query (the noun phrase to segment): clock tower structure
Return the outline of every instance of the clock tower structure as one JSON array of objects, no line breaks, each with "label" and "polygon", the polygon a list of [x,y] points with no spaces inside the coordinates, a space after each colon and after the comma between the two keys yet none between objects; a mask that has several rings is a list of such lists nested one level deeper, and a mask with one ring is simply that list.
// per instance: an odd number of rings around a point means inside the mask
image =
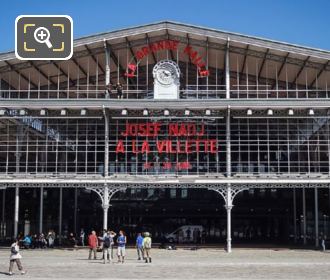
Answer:
[{"label": "clock tower structure", "polygon": [[154,99],[179,99],[180,81],[180,70],[178,66],[174,61],[168,60],[161,60],[155,65],[153,69],[154,87]]}]

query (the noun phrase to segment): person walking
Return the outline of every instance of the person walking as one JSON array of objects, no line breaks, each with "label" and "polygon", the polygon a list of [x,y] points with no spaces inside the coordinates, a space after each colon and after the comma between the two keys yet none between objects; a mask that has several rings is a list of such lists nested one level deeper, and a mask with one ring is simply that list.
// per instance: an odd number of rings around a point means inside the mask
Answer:
[{"label": "person walking", "polygon": [[143,239],[144,239],[141,234],[142,233],[138,233],[136,240],[136,246],[138,258],[138,260],[144,259],[143,246]]},{"label": "person walking", "polygon": [[98,239],[96,235],[96,232],[95,231],[91,231],[93,232],[89,235],[88,239],[89,249],[89,255],[88,259],[90,260],[92,255],[92,251],[94,254],[94,259],[96,259],[96,254],[98,243]]},{"label": "person walking", "polygon": [[40,233],[39,236],[39,248],[43,249],[46,248],[47,242],[45,238],[45,235],[42,233]]},{"label": "person walking", "polygon": [[321,243],[322,251],[325,252],[326,250],[326,236],[321,233]]},{"label": "person walking", "polygon": [[119,235],[117,239],[118,249],[117,247],[118,262],[124,263],[125,253],[125,248],[127,240],[126,236],[125,235],[123,230],[120,230],[119,233]]},{"label": "person walking", "polygon": [[103,239],[103,255],[104,263],[103,261],[104,265],[108,259],[109,264],[110,263],[112,258],[111,257],[111,251],[110,253],[111,247],[111,242],[112,240],[110,231],[107,231],[104,236]]},{"label": "person walking", "polygon": [[149,232],[145,232],[144,234],[143,243],[143,249],[145,261],[147,263],[151,263],[152,259],[151,260],[151,255],[150,253],[152,244],[152,240],[150,236]]},{"label": "person walking", "polygon": [[77,241],[74,233],[72,232],[71,232],[68,238],[71,246],[73,247],[71,248],[76,248],[77,244]]},{"label": "person walking", "polygon": [[85,246],[85,232],[83,228],[82,228],[80,232],[80,242],[81,246]]},{"label": "person walking", "polygon": [[114,240],[115,236],[117,235],[114,231],[110,231],[111,242],[110,244],[111,258],[111,259],[115,258],[113,256]]},{"label": "person walking", "polygon": [[55,232],[52,230],[51,229],[48,233],[47,237],[48,241],[48,247],[50,248],[54,248],[55,236]]},{"label": "person walking", "polygon": [[16,263],[18,268],[22,275],[26,273],[23,269],[21,262],[21,259],[22,257],[19,252],[19,240],[17,239],[16,238],[14,242],[11,246],[10,262],[9,271],[9,275],[13,275],[13,268],[15,261]]}]

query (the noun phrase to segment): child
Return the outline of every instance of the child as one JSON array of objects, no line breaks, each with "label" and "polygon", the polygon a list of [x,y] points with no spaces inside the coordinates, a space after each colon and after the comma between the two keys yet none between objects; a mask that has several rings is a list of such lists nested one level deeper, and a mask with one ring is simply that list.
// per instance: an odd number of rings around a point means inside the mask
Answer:
[{"label": "child", "polygon": [[11,246],[10,264],[9,271],[9,275],[13,275],[13,268],[15,261],[18,267],[18,268],[22,275],[25,274],[25,271],[24,271],[20,260],[22,257],[19,252],[19,240],[17,239],[16,238],[14,242]]}]

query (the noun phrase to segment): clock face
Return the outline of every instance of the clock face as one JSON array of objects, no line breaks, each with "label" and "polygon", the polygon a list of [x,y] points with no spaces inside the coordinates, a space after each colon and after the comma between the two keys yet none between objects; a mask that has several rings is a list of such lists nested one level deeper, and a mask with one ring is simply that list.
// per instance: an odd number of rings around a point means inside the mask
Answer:
[{"label": "clock face", "polygon": [[173,83],[175,79],[175,72],[169,67],[162,67],[157,70],[156,77],[159,82],[160,83],[165,85],[169,85]]}]

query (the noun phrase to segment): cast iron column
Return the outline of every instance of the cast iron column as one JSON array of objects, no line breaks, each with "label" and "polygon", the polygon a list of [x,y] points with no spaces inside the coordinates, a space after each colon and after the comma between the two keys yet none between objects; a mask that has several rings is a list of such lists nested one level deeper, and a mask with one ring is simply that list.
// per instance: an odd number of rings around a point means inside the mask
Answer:
[{"label": "cast iron column", "polygon": [[17,238],[18,234],[18,229],[19,213],[19,188],[20,187],[16,186],[15,191],[15,203],[14,220],[14,238]]},{"label": "cast iron column", "polygon": [[[107,112],[105,108],[103,108],[103,111],[105,123],[105,144],[104,165],[104,177],[107,178],[109,174],[109,148],[108,144],[109,132],[109,117]],[[102,205],[104,213],[103,226],[104,230],[108,228],[108,219],[109,199],[109,188],[106,182],[104,186],[103,201],[103,205]]]},{"label": "cast iron column", "polygon": [[296,218],[297,220],[296,205],[296,190],[294,187],[293,192],[293,217],[294,233],[294,243],[298,242],[297,241],[297,223]]},{"label": "cast iron column", "polygon": [[3,189],[2,202],[2,211],[1,224],[2,228],[1,229],[1,233],[0,235],[4,240],[6,236],[5,217],[5,212],[6,206],[5,208],[6,196],[6,189]]},{"label": "cast iron column", "polygon": [[[230,118],[230,105],[227,109],[226,124],[226,173],[228,178],[232,177],[231,176],[231,132],[230,123],[231,125]],[[226,203],[225,207],[227,211],[227,251],[229,254],[232,250],[231,245],[231,211],[233,206],[232,201],[231,185],[229,182],[227,185],[227,190],[226,197],[227,195]],[[226,99],[230,99],[230,72],[229,49],[229,37],[227,43],[225,59],[225,64],[226,70],[225,68],[226,86]]]},{"label": "cast iron column", "polygon": [[226,52],[225,59],[225,68],[226,92],[226,99],[230,99],[230,68],[229,51],[229,43],[230,39],[228,37],[227,42]]},{"label": "cast iron column", "polygon": [[318,206],[318,190],[315,186],[314,193],[315,204],[314,202],[315,210],[315,247],[319,248],[319,223]]},{"label": "cast iron column", "polygon": [[40,187],[40,203],[39,220],[39,233],[42,233],[43,231],[43,195],[44,191],[43,187]]},{"label": "cast iron column", "polygon": [[305,245],[307,244],[306,233],[307,235],[306,228],[306,201],[305,192],[305,188],[303,188],[302,191],[303,207],[303,244]]},{"label": "cast iron column", "polygon": [[105,184],[104,188],[104,192],[103,205],[102,205],[104,213],[103,226],[104,229],[108,229],[108,217],[109,201],[109,192],[107,184]]},{"label": "cast iron column", "polygon": [[63,189],[64,188],[60,187],[59,192],[59,211],[58,224],[59,222],[58,228],[59,244],[60,246],[62,243],[62,211],[63,207],[62,203],[63,199]]},{"label": "cast iron column", "polygon": [[[18,185],[16,185],[15,192],[15,199],[14,218],[14,238],[17,238],[18,234],[19,213],[19,189]],[[20,125],[19,124],[17,128],[16,143],[16,155],[15,153],[16,159],[16,174],[20,173],[19,172],[21,152],[20,151],[20,137],[23,137],[22,132],[22,126]]]},{"label": "cast iron column", "polygon": [[[229,182],[227,185],[227,192],[226,197],[227,195],[226,203],[225,207],[227,211],[227,252],[230,253],[231,251],[231,211],[233,206],[232,204],[231,185]],[[231,177],[231,145],[230,141],[231,139],[230,134],[231,136],[230,125],[230,106],[228,106],[226,120],[226,159],[227,163],[226,168],[227,178]]]},{"label": "cast iron column", "polygon": [[[104,165],[104,177],[107,178],[109,174],[109,149],[108,145],[109,129],[109,117],[107,112],[105,108],[103,106],[103,111],[105,123],[104,122],[105,128],[105,144]],[[108,228],[108,220],[109,198],[109,188],[107,184],[105,183],[104,187],[103,198],[103,216],[104,214],[103,221],[103,228],[106,229]],[[104,42],[106,65],[106,72],[105,79],[106,85],[110,84],[110,56],[109,49],[105,40]]]},{"label": "cast iron column", "polygon": [[105,56],[106,61],[105,62],[105,82],[107,86],[110,82],[110,56],[109,49],[108,49],[106,41],[104,40]]}]

